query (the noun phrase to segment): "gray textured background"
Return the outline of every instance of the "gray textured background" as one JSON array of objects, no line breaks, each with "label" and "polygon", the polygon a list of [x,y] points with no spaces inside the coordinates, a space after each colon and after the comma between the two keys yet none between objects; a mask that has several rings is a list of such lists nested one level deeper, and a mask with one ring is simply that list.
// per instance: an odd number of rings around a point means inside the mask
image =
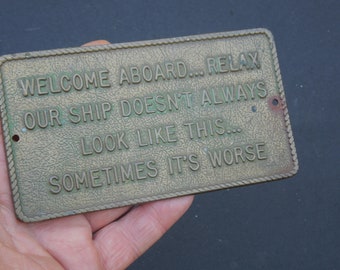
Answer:
[{"label": "gray textured background", "polygon": [[340,171],[339,166],[340,138],[340,81],[339,58],[340,30],[340,1],[235,1],[186,1],[182,0],[162,1],[86,1],[46,0],[14,1],[0,0],[0,54],[77,46],[90,40],[106,39],[114,43],[261,27],[265,27],[271,30],[275,38],[300,165],[299,174],[291,179],[198,195],[189,211],[158,243],[132,265],[129,269],[304,269],[340,269]]}]

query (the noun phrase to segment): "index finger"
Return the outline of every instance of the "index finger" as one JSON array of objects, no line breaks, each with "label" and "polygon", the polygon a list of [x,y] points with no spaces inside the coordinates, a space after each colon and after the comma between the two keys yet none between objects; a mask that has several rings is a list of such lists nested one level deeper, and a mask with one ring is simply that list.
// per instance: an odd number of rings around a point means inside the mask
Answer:
[{"label": "index finger", "polygon": [[2,208],[4,207],[9,210],[13,213],[14,210],[11,197],[11,193],[8,174],[7,165],[7,163],[5,151],[5,146],[4,142],[2,124],[0,126],[0,207]]}]

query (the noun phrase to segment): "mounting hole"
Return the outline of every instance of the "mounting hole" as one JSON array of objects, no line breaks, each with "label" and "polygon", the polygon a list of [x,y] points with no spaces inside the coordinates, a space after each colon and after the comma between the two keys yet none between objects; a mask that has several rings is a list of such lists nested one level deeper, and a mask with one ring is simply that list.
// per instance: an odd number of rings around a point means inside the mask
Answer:
[{"label": "mounting hole", "polygon": [[278,106],[279,104],[279,100],[276,98],[275,97],[272,101],[272,103],[274,106]]},{"label": "mounting hole", "polygon": [[16,134],[12,136],[12,140],[15,142],[18,142],[20,139],[19,135]]}]

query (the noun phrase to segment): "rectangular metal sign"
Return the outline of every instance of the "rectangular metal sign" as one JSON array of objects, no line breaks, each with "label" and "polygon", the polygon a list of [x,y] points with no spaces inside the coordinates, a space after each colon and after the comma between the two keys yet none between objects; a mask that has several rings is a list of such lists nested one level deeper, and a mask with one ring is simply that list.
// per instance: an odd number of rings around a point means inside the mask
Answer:
[{"label": "rectangular metal sign", "polygon": [[8,55],[1,58],[0,104],[3,130],[9,173],[17,216],[24,221],[35,221],[183,195],[279,179],[291,176],[297,172],[298,164],[273,38],[269,31],[262,29],[110,45],[64,49]]}]

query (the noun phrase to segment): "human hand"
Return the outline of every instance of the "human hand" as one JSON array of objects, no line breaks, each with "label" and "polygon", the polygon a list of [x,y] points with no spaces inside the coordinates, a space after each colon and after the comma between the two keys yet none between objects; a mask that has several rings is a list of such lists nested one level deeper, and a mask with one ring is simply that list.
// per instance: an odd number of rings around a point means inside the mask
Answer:
[{"label": "human hand", "polygon": [[[133,207],[125,207],[100,211],[29,224],[23,223],[16,219],[12,201],[5,156],[1,124],[0,127],[0,269],[83,269],[124,269],[134,261],[157,241],[185,212],[190,206],[193,200],[193,196],[189,196],[152,202]],[[83,46],[108,44],[108,42],[102,40],[88,43]]]}]

